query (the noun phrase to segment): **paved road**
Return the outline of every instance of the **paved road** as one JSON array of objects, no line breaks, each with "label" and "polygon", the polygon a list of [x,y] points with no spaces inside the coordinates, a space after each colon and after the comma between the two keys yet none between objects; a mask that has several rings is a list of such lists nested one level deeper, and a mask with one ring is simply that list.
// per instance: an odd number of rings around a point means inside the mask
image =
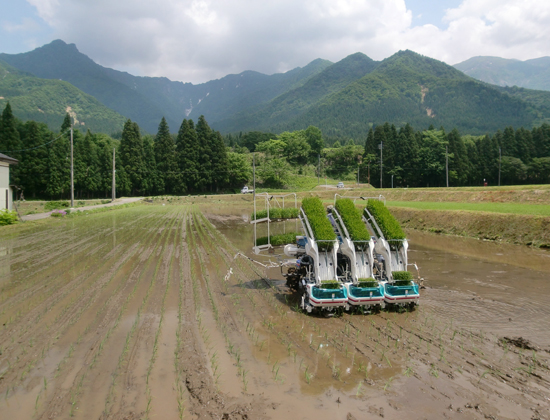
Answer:
[{"label": "paved road", "polygon": [[[142,200],[142,197],[130,197],[128,198],[121,198],[117,199],[113,202],[107,204],[103,204],[87,206],[79,207],[75,208],[75,210],[79,210],[81,211],[94,209],[102,207],[109,207],[123,204],[130,203]],[[39,213],[22,216],[22,221],[29,221],[42,219],[50,217],[51,211],[46,213]]]}]

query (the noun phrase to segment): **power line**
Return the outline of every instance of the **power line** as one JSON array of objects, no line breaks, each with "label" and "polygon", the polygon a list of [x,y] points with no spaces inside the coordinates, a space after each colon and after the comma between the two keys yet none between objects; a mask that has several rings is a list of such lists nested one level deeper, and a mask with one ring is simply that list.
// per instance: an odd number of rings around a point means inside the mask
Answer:
[{"label": "power line", "polygon": [[49,142],[43,144],[32,148],[18,150],[4,151],[0,151],[0,153],[15,153],[28,151],[37,149],[45,146],[52,143],[58,139],[62,137],[66,134],[66,132],[62,132],[58,137],[54,139]]}]

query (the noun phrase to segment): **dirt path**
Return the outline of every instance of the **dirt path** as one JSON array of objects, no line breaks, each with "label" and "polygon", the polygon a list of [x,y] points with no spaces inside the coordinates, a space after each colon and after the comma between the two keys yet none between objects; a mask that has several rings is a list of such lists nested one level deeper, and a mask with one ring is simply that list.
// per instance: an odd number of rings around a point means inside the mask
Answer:
[{"label": "dirt path", "polygon": [[[90,206],[86,206],[75,208],[75,211],[83,211],[95,209],[95,208],[108,207],[135,202],[144,199],[141,197],[128,197],[126,198],[121,198],[117,199],[113,202],[106,204],[101,204]],[[20,218],[24,221],[30,221],[44,219],[50,217],[51,212],[47,212],[45,213],[40,213],[25,215]]]}]

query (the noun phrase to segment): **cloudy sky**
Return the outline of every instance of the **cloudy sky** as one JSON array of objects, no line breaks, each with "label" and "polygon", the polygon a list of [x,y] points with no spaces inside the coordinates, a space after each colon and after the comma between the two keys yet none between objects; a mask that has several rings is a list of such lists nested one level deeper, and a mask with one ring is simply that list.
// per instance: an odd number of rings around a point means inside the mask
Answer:
[{"label": "cloudy sky", "polygon": [[165,76],[173,80],[197,83],[248,70],[271,74],[302,66],[317,58],[337,61],[352,53],[361,52],[376,60],[384,59],[399,50],[408,49],[453,64],[477,55],[489,55],[522,60],[550,55],[550,0],[278,0],[270,2],[259,0],[2,0],[2,12],[0,19],[0,52],[17,53],[28,51],[57,39],[76,44],[79,50],[101,65],[144,76]]}]

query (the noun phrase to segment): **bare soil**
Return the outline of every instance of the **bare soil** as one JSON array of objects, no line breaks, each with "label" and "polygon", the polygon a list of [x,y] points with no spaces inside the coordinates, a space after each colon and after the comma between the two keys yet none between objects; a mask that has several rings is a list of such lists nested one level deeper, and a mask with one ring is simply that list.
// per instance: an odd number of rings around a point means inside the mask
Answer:
[{"label": "bare soil", "polygon": [[[343,314],[332,317],[310,316],[298,311],[297,298],[285,286],[278,269],[266,270],[254,261],[236,255],[241,252],[252,258],[248,203],[224,203],[220,197],[178,199],[177,205],[146,205],[83,217],[0,231],[0,417],[8,419],[82,418],[87,419],[187,418],[196,419],[435,419],[549,419],[550,346],[535,334],[527,336],[520,329],[500,328],[497,322],[481,328],[466,322],[484,308],[482,291],[474,295],[458,285],[452,292],[456,297],[452,316],[444,311],[450,292],[436,283],[439,266],[421,271],[429,288],[422,290],[422,305],[413,312],[384,311],[378,314]],[[543,296],[550,288],[543,284],[536,293]],[[418,248],[418,259],[426,249]]]}]

